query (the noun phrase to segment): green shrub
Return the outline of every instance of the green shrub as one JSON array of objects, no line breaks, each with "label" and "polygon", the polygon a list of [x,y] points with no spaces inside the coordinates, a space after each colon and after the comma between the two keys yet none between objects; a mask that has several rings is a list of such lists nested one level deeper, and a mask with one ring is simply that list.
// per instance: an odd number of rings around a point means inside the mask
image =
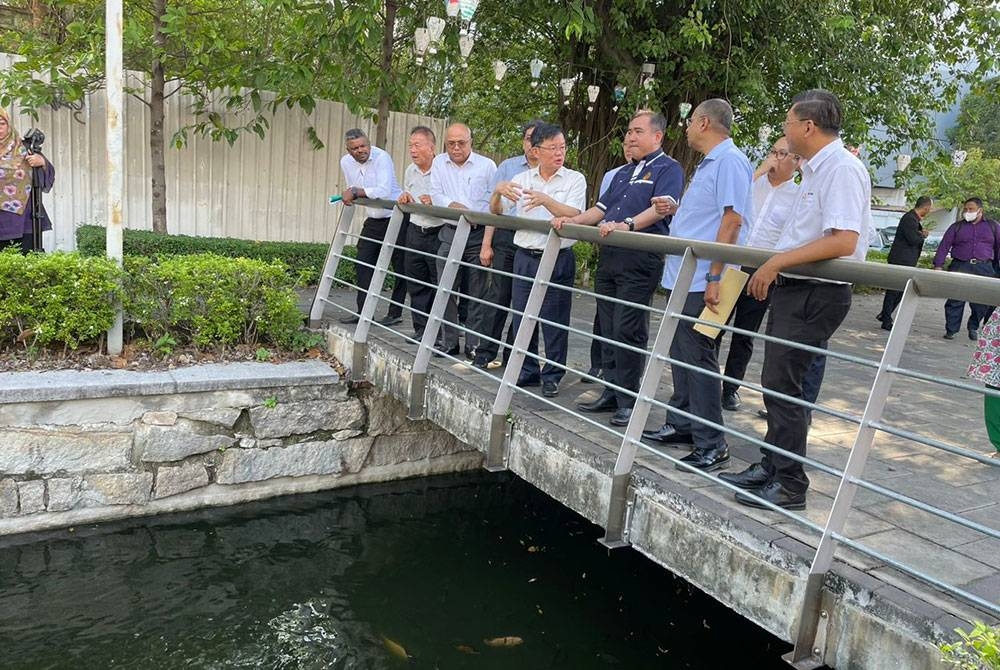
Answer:
[{"label": "green shrub", "polygon": [[114,304],[118,296],[118,282],[122,272],[113,261],[105,258],[87,258],[74,253],[32,254],[26,256],[10,250],[0,254],[0,346],[19,342],[28,348],[58,344],[74,349],[81,343],[99,338],[113,323],[115,316]]},{"label": "green shrub", "polygon": [[964,670],[1000,670],[1000,628],[992,627],[980,622],[976,622],[972,631],[968,633],[961,629],[954,630],[961,638],[961,642],[941,644],[940,648],[943,653],[945,661],[954,667]]},{"label": "green shrub", "polygon": [[152,341],[170,333],[180,343],[192,343],[200,348],[215,345],[273,343],[282,346],[290,345],[304,317],[297,307],[297,297],[286,267],[278,261],[268,262],[244,258],[231,258],[210,254],[163,257],[158,263],[144,257],[126,257],[126,278],[123,301],[128,322]]}]

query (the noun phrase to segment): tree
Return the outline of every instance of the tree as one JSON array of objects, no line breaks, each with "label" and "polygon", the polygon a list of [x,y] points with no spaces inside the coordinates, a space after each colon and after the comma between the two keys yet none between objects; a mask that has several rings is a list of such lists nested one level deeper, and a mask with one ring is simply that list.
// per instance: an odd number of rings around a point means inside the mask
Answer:
[{"label": "tree", "polygon": [[985,208],[994,218],[1000,205],[1000,158],[987,157],[981,149],[975,147],[968,150],[967,157],[961,166],[955,166],[948,157],[943,157],[938,160],[925,160],[914,166],[925,181],[920,187],[922,191],[930,195],[938,205],[948,208],[959,206],[969,197],[979,197],[983,200]]},{"label": "tree", "polygon": [[1000,158],[1000,78],[993,78],[986,81],[979,87],[972,90],[963,97],[957,123],[948,133],[948,139],[954,144],[962,148],[979,147],[985,156],[991,158]]}]

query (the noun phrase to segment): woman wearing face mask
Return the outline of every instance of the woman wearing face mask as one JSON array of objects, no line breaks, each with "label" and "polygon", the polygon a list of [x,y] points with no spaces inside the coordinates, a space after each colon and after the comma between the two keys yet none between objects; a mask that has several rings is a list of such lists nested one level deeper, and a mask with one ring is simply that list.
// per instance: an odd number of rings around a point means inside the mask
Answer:
[{"label": "woman wearing face mask", "polygon": [[[0,251],[9,247],[15,247],[25,254],[31,251],[34,245],[31,192],[33,168],[39,168],[42,192],[48,192],[54,184],[54,168],[42,154],[29,154],[22,144],[20,136],[12,127],[10,117],[6,110],[0,109]],[[51,223],[43,207],[41,212],[42,230],[51,230]]]},{"label": "woman wearing face mask", "polygon": [[[963,206],[962,219],[948,227],[934,258],[933,270],[942,270],[947,256],[952,257],[947,271],[991,277],[997,277],[996,263],[1000,258],[1000,233],[998,223],[984,217],[983,203],[980,198],[974,197],[966,200]],[[945,304],[946,330],[944,339],[953,339],[960,328],[965,306],[964,300],[948,299]],[[980,325],[985,324],[995,307],[969,302],[971,312],[966,324],[970,341],[978,341]]]}]

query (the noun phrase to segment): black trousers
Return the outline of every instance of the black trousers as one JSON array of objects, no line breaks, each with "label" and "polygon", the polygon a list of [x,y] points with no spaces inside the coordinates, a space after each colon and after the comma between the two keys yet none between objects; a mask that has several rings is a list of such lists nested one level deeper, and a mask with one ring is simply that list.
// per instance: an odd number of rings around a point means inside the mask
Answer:
[{"label": "black trousers", "polygon": [[[723,424],[721,401],[721,383],[719,379],[676,365],[671,365],[673,391],[668,405],[719,425]],[[685,321],[679,321],[670,350],[670,357],[713,373],[719,373],[717,340],[696,332],[692,323]],[[691,433],[695,449],[710,449],[725,446],[726,440],[722,431],[668,410],[666,421],[682,433]],[[688,293],[681,314],[697,317],[704,307],[704,291]]]},{"label": "black trousers", "polygon": [[[362,227],[361,237],[366,239],[359,239],[357,247],[357,258],[361,263],[355,264],[356,270],[358,290],[356,298],[357,312],[361,312],[375,270],[367,265],[374,266],[381,250],[390,218],[376,218],[368,217]],[[404,277],[396,277],[391,298],[394,301],[401,304],[405,301],[406,290],[406,282]],[[392,272],[404,273],[404,253],[402,249],[395,249],[391,263]],[[390,313],[398,316],[403,311],[401,307],[390,304]],[[399,240],[405,240],[404,232],[401,227]]]},{"label": "black trousers", "polygon": [[[476,347],[479,342],[478,334],[486,332],[484,327],[486,306],[479,301],[467,300],[468,310],[465,320],[465,348],[470,351]],[[468,267],[462,267],[468,283],[465,292],[474,298],[485,299],[488,293],[490,276],[487,272]],[[460,332],[455,326],[442,324],[442,344],[446,351],[458,346]],[[480,241],[474,241],[467,245],[463,252],[461,260],[466,263],[481,267],[479,257],[481,246]],[[459,323],[459,308],[457,299],[452,294],[446,306],[444,319],[450,323]],[[440,257],[437,261],[438,277],[442,276],[446,257],[451,247],[451,242],[441,242],[438,253]],[[456,278],[456,288],[460,286],[460,281]]]},{"label": "black trousers", "polygon": [[388,309],[387,316],[394,317],[401,317],[409,286],[407,281],[406,262],[408,241],[408,230],[410,226],[410,218],[407,213],[403,218],[397,239],[397,247],[392,251],[391,266],[394,273],[394,284]]},{"label": "black trousers", "polygon": [[[572,290],[575,273],[575,256],[571,248],[560,249],[552,274],[551,284],[566,287],[566,291],[551,285],[547,291],[539,313],[541,319],[569,326],[572,304]],[[526,356],[519,376],[521,380],[561,381],[565,373],[564,369],[553,364],[565,367],[568,351],[568,330],[541,323],[540,328],[543,336],[546,362],[543,367],[532,355]],[[517,249],[514,261],[514,273],[527,279],[518,279],[513,282],[513,307],[519,311],[524,311],[540,261],[540,255],[524,249]],[[528,347],[529,353],[537,355],[539,325],[535,326]],[[514,329],[520,328],[521,316],[514,316]]]},{"label": "black trousers", "polygon": [[[600,370],[603,364],[603,343],[596,339],[592,339],[590,349],[590,368]],[[594,335],[603,337],[599,315],[599,310],[595,310],[592,329]]]},{"label": "black trousers", "polygon": [[[662,277],[664,257],[657,254],[612,247],[602,247],[594,286],[598,294],[649,306],[654,292]],[[639,348],[647,347],[649,328],[649,312],[598,298],[597,305],[603,337]],[[645,362],[645,355],[605,343],[602,348],[604,376],[606,381],[632,391],[638,391]],[[618,408],[632,408],[636,398],[615,390]]]},{"label": "black trousers", "polygon": [[[744,292],[739,297],[734,308],[731,326],[754,332],[758,331],[763,320],[770,302],[770,295],[765,301],[760,301]],[[724,370],[724,375],[741,380],[745,379],[746,370],[754,350],[754,337],[736,333],[732,333]],[[738,386],[730,382],[723,382],[722,389],[723,394],[734,392],[738,390]],[[752,275],[756,268],[743,267],[742,270]]]},{"label": "black trousers", "polygon": [[[423,284],[437,285],[438,277],[436,255],[440,247],[438,236],[441,227],[425,229],[411,223],[407,230],[407,247],[414,253],[406,253],[404,263],[406,275],[414,280],[406,283],[410,296],[411,316],[415,334],[421,335],[426,327],[427,317],[432,305],[436,289]],[[424,256],[425,252],[435,256]]]},{"label": "black trousers", "polygon": [[877,318],[885,324],[891,325],[893,321],[893,313],[901,301],[902,295],[901,291],[892,290],[886,289],[881,310]]},{"label": "black trousers", "polygon": [[[493,273],[488,296],[489,301],[498,307],[494,308],[485,308],[484,323],[487,329],[485,334],[498,341],[503,337],[505,343],[503,359],[507,360],[514,335],[515,329],[513,316],[506,310],[512,305],[512,278]],[[494,254],[492,268],[506,272],[514,273],[516,248],[513,244],[512,234],[500,236],[501,232],[506,233],[512,231],[502,231],[498,229],[495,233],[493,248]],[[483,339],[476,348],[477,359],[491,361],[496,358],[499,351],[499,345],[495,342]],[[504,327],[507,323],[509,315],[511,319],[504,338]]]},{"label": "black trousers", "polygon": [[[842,323],[851,306],[851,289],[849,285],[790,280],[785,284],[771,289],[771,308],[766,331],[769,335],[821,348]],[[767,341],[761,382],[764,388],[780,392],[797,399],[804,399],[803,381],[817,356],[812,353],[783,344]],[[801,456],[806,456],[808,429],[808,412],[806,408],[766,394],[764,400],[768,415],[765,441],[788,452]],[[792,493],[804,493],[810,484],[801,463],[779,453],[763,450],[762,464],[771,476]]]},{"label": "black trousers", "polygon": [[[952,260],[948,267],[948,271],[988,277],[997,277],[992,261],[972,263],[967,261]],[[949,298],[945,303],[946,332],[954,333],[959,332],[966,302]],[[969,302],[970,312],[966,325],[968,330],[976,330],[988,320],[996,307],[992,306]]]}]

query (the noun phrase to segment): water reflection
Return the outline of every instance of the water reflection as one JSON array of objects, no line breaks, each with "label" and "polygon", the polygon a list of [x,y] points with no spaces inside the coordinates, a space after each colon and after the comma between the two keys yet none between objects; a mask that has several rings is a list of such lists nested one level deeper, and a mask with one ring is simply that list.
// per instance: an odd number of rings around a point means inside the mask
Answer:
[{"label": "water reflection", "polygon": [[464,669],[785,667],[777,657],[786,646],[629,550],[609,554],[595,542],[599,530],[514,477],[477,473],[316,494],[208,511],[5,540],[0,547],[0,645],[4,668],[231,668],[346,669],[419,668]]}]

